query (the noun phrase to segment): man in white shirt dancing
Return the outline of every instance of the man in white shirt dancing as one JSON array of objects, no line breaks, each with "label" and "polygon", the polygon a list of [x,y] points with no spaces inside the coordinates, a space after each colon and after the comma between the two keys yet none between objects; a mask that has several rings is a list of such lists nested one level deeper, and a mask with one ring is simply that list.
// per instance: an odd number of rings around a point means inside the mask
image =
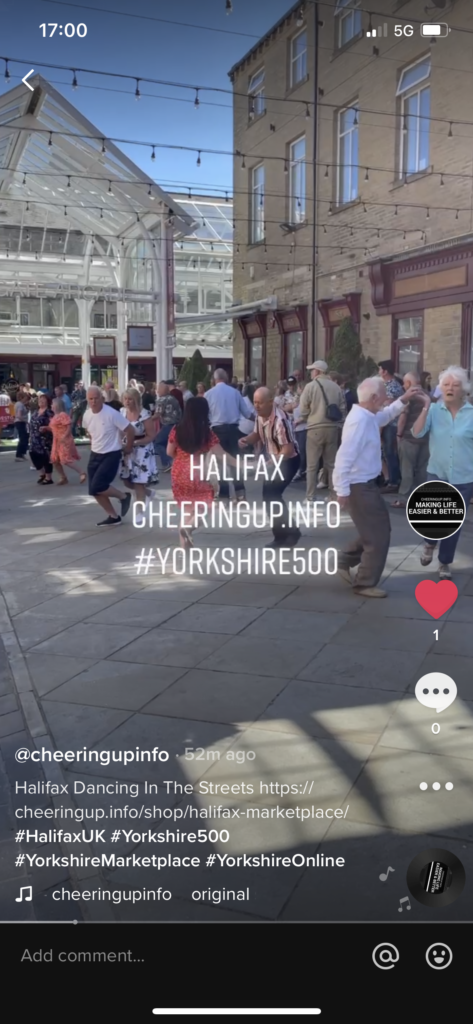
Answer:
[{"label": "man in white shirt dancing", "polygon": [[[122,454],[128,454],[132,450],[135,437],[135,430],[125,417],[105,402],[101,389],[95,385],[88,387],[87,396],[88,408],[83,417],[83,427],[91,437],[91,449],[88,466],[89,493],[107,514],[107,518],[96,525],[107,527],[120,525],[130,506],[131,495],[114,488],[113,483],[120,465]],[[120,501],[121,515],[117,515],[111,501],[112,496]]]},{"label": "man in white shirt dancing", "polygon": [[[405,406],[421,389],[417,386],[409,388],[401,398],[384,407],[386,392],[382,378],[374,377],[362,381],[357,390],[359,405],[354,405],[347,417],[343,430],[341,445],[336,456],[333,477],[333,484],[340,506],[347,509],[358,532],[358,536],[339,553],[339,574],[353,586],[354,593],[367,598],[382,598],[387,596],[386,592],[377,587],[384,568],[389,548],[391,527],[389,513],[376,482],[382,468],[380,430],[399,416]],[[352,578],[349,570],[358,566],[356,577]]]}]

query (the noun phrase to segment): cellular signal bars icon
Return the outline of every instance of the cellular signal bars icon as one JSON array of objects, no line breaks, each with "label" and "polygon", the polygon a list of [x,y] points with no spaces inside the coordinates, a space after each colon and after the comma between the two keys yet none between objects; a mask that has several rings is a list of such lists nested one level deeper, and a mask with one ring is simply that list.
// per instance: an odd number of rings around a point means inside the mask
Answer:
[{"label": "cellular signal bars icon", "polygon": [[377,37],[388,37],[388,24],[384,22],[384,25],[377,28],[378,29],[373,29],[366,31],[366,37],[370,38]]}]

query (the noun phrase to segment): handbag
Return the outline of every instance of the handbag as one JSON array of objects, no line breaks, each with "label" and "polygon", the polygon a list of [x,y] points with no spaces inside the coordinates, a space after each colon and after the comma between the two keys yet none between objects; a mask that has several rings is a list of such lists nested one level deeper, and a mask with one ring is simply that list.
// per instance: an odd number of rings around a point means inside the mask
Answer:
[{"label": "handbag", "polygon": [[326,418],[332,422],[336,423],[342,420],[343,416],[341,411],[338,406],[334,403],[329,403],[326,396],[322,385],[316,377],[316,382],[319,386],[322,392],[326,408]]}]

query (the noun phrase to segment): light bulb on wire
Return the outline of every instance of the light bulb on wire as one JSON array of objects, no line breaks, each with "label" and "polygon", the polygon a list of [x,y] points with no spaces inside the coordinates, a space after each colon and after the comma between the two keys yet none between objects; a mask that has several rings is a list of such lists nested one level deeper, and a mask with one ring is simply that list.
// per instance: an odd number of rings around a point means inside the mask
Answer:
[{"label": "light bulb on wire", "polygon": [[225,7],[226,12],[227,16],[231,14],[233,11],[233,7],[232,0],[226,0]]}]

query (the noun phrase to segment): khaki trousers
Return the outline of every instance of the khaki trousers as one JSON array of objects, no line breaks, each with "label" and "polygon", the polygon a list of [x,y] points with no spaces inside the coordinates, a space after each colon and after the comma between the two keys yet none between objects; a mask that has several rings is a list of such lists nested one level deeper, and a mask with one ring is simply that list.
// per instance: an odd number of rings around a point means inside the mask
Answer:
[{"label": "khaki trousers", "polygon": [[359,535],[339,552],[338,562],[339,568],[351,568],[358,566],[356,585],[364,587],[376,587],[383,573],[389,548],[391,528],[389,513],[375,481],[351,485],[348,511]]},{"label": "khaki trousers", "polygon": [[315,501],[317,484],[317,470],[321,457],[328,476],[328,487],[332,490],[332,475],[339,443],[339,426],[330,424],[321,426],[309,427],[307,431],[306,456],[307,464],[306,476],[307,486],[306,496],[308,500]]},{"label": "khaki trousers", "polygon": [[427,466],[429,459],[429,446],[428,439],[419,444],[414,441],[406,440],[402,438],[398,442],[398,448],[401,471],[401,483],[399,489],[399,496],[408,497],[416,487],[426,482],[427,478]]}]

